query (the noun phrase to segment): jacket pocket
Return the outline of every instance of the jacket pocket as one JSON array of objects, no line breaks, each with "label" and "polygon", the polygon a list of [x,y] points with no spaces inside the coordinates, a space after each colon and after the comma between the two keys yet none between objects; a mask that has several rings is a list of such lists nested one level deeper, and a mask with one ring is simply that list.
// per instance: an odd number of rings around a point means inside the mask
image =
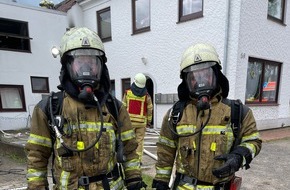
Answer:
[{"label": "jacket pocket", "polygon": [[181,165],[179,166],[189,174],[193,175],[194,171],[195,161],[195,157],[196,145],[195,138],[189,137],[182,137],[179,139],[178,158],[179,158]]},{"label": "jacket pocket", "polygon": [[61,159],[62,167],[64,171],[71,172],[75,170],[76,162],[75,158],[73,157],[62,157]]}]

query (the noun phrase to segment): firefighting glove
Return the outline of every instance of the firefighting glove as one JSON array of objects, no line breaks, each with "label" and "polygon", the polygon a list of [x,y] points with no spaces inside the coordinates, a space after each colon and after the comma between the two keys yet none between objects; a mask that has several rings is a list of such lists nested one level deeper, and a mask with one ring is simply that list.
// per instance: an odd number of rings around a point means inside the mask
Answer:
[{"label": "firefighting glove", "polygon": [[132,178],[134,179],[130,179],[126,180],[126,184],[128,184],[127,186],[127,190],[142,190],[140,189],[144,188],[146,189],[147,185],[144,183],[146,182],[143,182],[141,178]]},{"label": "firefighting glove", "polygon": [[152,188],[156,188],[156,190],[169,190],[170,189],[168,185],[168,183],[161,181],[160,181],[153,179]]},{"label": "firefighting glove", "polygon": [[217,177],[218,178],[223,178],[228,177],[235,173],[235,172],[239,170],[239,169],[242,164],[243,158],[241,155],[237,154],[229,153],[231,154],[225,154],[217,156],[213,159],[217,160],[224,161],[226,162],[220,167],[212,171],[213,175]]}]

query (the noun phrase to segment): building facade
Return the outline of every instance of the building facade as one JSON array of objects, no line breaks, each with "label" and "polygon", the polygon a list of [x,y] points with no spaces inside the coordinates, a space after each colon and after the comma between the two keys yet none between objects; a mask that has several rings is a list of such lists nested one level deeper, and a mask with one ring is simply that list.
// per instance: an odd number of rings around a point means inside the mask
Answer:
[{"label": "building facade", "polygon": [[[252,1],[238,0],[234,1],[184,0],[167,1],[139,0],[124,1],[112,0],[78,0],[67,12],[68,26],[85,26],[98,32],[104,43],[108,60],[107,64],[112,81],[112,91],[118,99],[122,99],[125,89],[129,87],[136,73],[143,72],[147,77],[147,88],[153,99],[154,107],[154,115],[153,120],[154,128],[160,128],[164,115],[177,99],[177,87],[181,81],[179,77],[179,67],[182,54],[186,48],[195,43],[204,42],[209,43],[216,47],[222,64],[224,74],[228,77],[230,84],[229,98],[239,99],[253,110],[260,130],[281,127],[290,125],[290,83],[289,66],[290,54],[286,51],[290,49],[289,18],[286,11],[289,10],[290,2],[285,0]],[[42,75],[49,77],[51,87],[58,82],[55,72],[50,75],[45,70]],[[49,53],[42,52],[48,60],[52,59]],[[25,95],[29,96],[31,89],[27,90]],[[32,71],[28,76],[35,75]],[[46,44],[47,48],[53,44]],[[62,26],[62,31],[66,28]],[[59,66],[54,69],[59,70]]]},{"label": "building facade", "polygon": [[18,3],[6,0],[0,0],[0,90],[0,130],[7,130],[29,127],[29,120],[32,114],[34,106],[39,102],[44,95],[49,95],[49,91],[57,91],[56,87],[59,83],[58,78],[61,64],[58,59],[54,59],[50,51],[54,45],[58,44],[67,27],[67,20],[66,13],[39,7],[34,7],[22,5]]},{"label": "building facade", "polygon": [[78,10],[82,10],[82,24],[98,32],[104,42],[108,58],[108,65],[117,98],[122,98],[124,90],[131,82],[136,73],[143,72],[148,78],[148,88],[154,100],[154,127],[159,128],[165,113],[177,99],[177,86],[181,81],[179,77],[179,65],[183,51],[189,46],[195,43],[202,42],[210,43],[216,47],[223,67],[223,72],[228,78],[230,82],[229,98],[240,99],[253,110],[260,130],[281,127],[290,125],[289,92],[290,94],[289,81],[290,54],[286,51],[290,49],[289,22],[287,11],[290,3],[286,0],[250,1],[241,0],[233,1],[182,0],[168,1],[133,0],[129,1],[103,0],[94,1],[88,0],[80,0],[76,5]]}]

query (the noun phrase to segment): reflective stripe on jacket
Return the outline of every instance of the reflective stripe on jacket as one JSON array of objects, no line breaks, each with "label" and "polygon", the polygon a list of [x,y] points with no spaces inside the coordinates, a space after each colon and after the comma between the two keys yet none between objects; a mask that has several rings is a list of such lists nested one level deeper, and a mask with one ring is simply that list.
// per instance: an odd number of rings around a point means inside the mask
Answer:
[{"label": "reflective stripe on jacket", "polygon": [[[55,154],[54,161],[54,174],[57,189],[77,189],[79,176],[97,176],[103,174],[107,174],[112,171],[116,163],[116,139],[118,138],[117,129],[117,123],[113,117],[109,112],[106,106],[102,106],[103,120],[104,120],[102,134],[98,142],[89,150],[82,152],[66,152],[61,144],[59,139],[53,140],[51,134],[48,123],[48,119],[45,113],[46,107],[42,100],[35,108],[32,116],[31,131],[29,139],[25,147],[27,151],[28,165],[28,171],[27,175],[28,181],[28,189],[41,189],[41,187],[47,187],[47,170],[48,162],[53,150]],[[74,149],[82,149],[91,145],[96,139],[100,131],[100,117],[96,108],[86,109],[82,103],[76,101],[67,95],[63,101],[62,115],[65,119],[63,130],[64,133],[63,138],[65,144]],[[135,150],[137,146],[134,132],[131,125],[130,119],[125,107],[122,106],[119,111],[119,119],[123,125],[121,128],[121,137],[124,147],[124,155],[127,159],[123,166],[126,179],[134,178],[141,176],[140,164]],[[116,189],[114,186],[121,183],[112,181],[110,184],[112,189]],[[95,184],[90,184],[90,189],[97,189]]]},{"label": "reflective stripe on jacket", "polygon": [[[178,137],[172,133],[169,127],[173,127],[168,121],[170,109],[164,117],[160,133],[159,141],[157,143],[158,160],[156,164],[156,175],[154,179],[169,182],[174,162],[176,161],[176,168],[177,172],[196,178],[201,181],[207,182],[213,184],[223,181],[227,181],[227,178],[220,179],[215,177],[212,173],[212,170],[221,166],[223,162],[215,160],[214,157],[223,154],[229,153],[234,141],[234,137],[230,122],[231,107],[216,99],[212,100],[211,115],[208,123],[201,133],[185,137]],[[181,120],[177,123],[176,132],[180,135],[185,135],[192,134],[200,129],[203,123],[205,123],[209,115],[209,110],[205,110],[204,112],[197,113],[197,109],[193,101],[184,108]],[[242,122],[241,131],[239,135],[241,142],[238,146],[246,146],[251,152],[253,157],[259,153],[261,148],[261,140],[258,133],[255,120],[252,111],[248,110]]]},{"label": "reflective stripe on jacket", "polygon": [[152,120],[152,111],[153,107],[151,98],[148,93],[145,95],[141,97],[134,95],[132,91],[130,89],[128,90],[127,90],[124,96],[123,101],[124,106],[126,106],[129,113],[132,124],[135,126],[135,124],[141,124],[146,125],[146,124],[151,122]]}]

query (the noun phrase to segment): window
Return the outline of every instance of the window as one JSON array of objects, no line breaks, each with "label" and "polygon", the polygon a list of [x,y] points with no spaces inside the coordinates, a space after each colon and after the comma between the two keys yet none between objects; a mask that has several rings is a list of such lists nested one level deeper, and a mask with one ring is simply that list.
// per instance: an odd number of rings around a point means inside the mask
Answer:
[{"label": "window", "polygon": [[130,88],[131,84],[131,82],[130,78],[125,78],[127,79],[122,79],[122,95],[124,95],[125,91]]},{"label": "window", "polygon": [[110,83],[111,84],[110,87],[110,92],[113,96],[117,95],[115,93],[115,80],[111,80]]},{"label": "window", "polygon": [[30,42],[31,38],[29,36],[28,28],[28,24],[27,22],[12,20],[8,19],[0,18],[0,49],[5,50],[18,51],[27,52],[31,52],[30,46]]},{"label": "window", "polygon": [[0,85],[0,112],[9,112],[26,111],[26,108],[24,94],[23,85]]},{"label": "window", "polygon": [[150,30],[150,0],[132,0],[132,12],[133,30],[133,34],[144,32]]},{"label": "window", "polygon": [[112,40],[111,27],[111,20],[110,7],[103,9],[97,12],[97,17],[98,33],[100,37],[103,42],[107,41],[111,41]]},{"label": "window", "polygon": [[281,63],[270,61],[253,58],[249,58],[248,69],[247,74],[246,97],[246,103],[249,104],[277,104],[278,100],[279,83],[280,79]]},{"label": "window", "polygon": [[203,15],[203,0],[179,0],[179,22],[181,22],[190,20],[204,16]]},{"label": "window", "polygon": [[278,21],[282,23],[284,23],[284,19],[285,3],[286,0],[269,0],[268,3],[268,18],[270,18],[274,20]]},{"label": "window", "polygon": [[31,76],[31,82],[32,92],[35,93],[49,93],[49,90],[48,77],[39,77]]}]

